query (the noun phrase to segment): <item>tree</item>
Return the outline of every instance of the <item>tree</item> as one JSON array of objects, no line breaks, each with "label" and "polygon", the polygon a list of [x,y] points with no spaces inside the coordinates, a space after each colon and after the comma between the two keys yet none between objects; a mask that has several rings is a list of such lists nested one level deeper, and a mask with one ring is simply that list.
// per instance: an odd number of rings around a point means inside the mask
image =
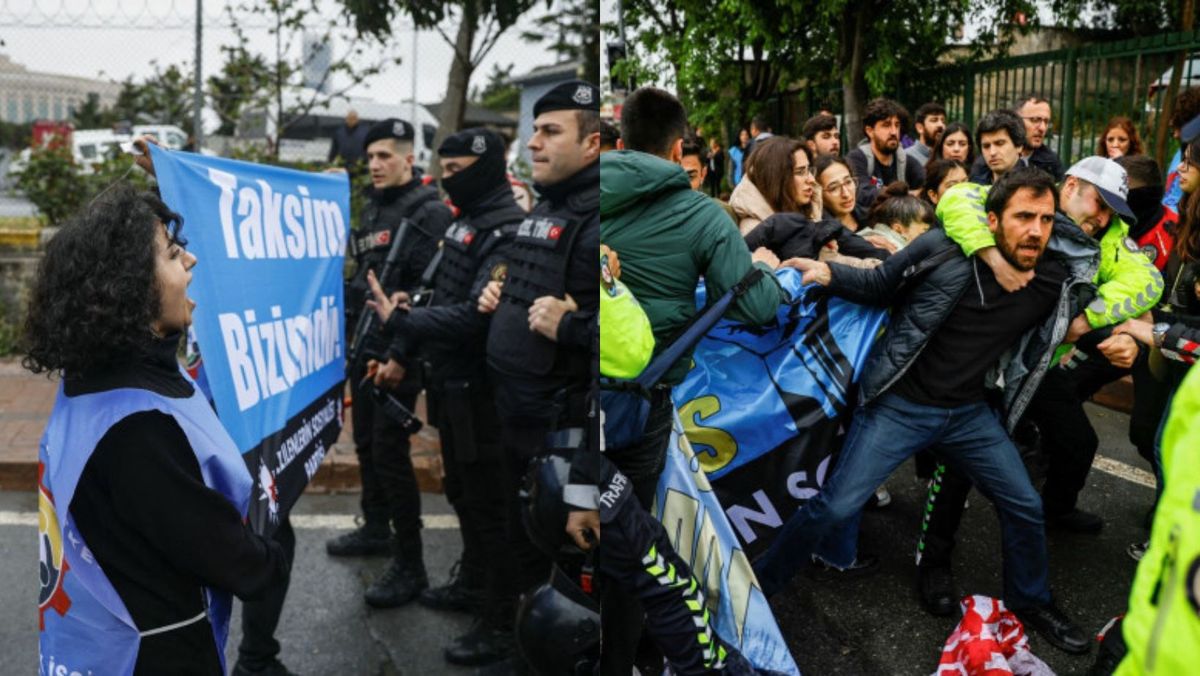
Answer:
[{"label": "tree", "polygon": [[225,59],[219,74],[209,77],[207,84],[208,101],[211,107],[217,114],[221,124],[215,132],[219,135],[232,136],[236,132],[237,124],[244,110],[263,102],[264,83],[270,81],[272,70],[262,55],[252,54],[241,44],[221,46]]},{"label": "tree", "polygon": [[561,61],[578,60],[583,63],[583,78],[599,85],[599,42],[600,4],[594,0],[547,0],[548,12],[534,21],[539,30],[522,32],[522,38],[533,43],[547,43],[548,50],[558,56]]},{"label": "tree", "polygon": [[[346,93],[365,79],[381,72],[386,65],[401,61],[387,55],[388,50],[384,44],[370,45],[357,40],[346,54],[333,59],[315,87],[305,87],[302,79],[305,63],[294,55],[298,41],[306,29],[319,22],[326,27],[316,35],[316,43],[331,45],[338,25],[317,13],[314,4],[300,0],[266,0],[254,3],[246,2],[227,8],[237,43],[248,44],[243,23],[248,17],[267,21],[268,34],[274,38],[274,52],[263,56],[253,55],[240,46],[225,50],[234,59],[233,70],[223,69],[215,88],[222,98],[214,102],[223,123],[232,122],[246,108],[257,107],[269,110],[273,131],[268,135],[271,155],[278,159],[279,141],[289,128],[311,113],[313,109],[326,106],[340,98],[346,98]],[[210,78],[210,91],[215,90]],[[373,54],[367,57],[368,48]]]},{"label": "tree", "polygon": [[498,64],[493,64],[492,70],[489,74],[487,84],[482,88],[472,89],[471,99],[474,103],[490,110],[501,111],[510,111],[519,108],[520,88],[510,82],[514,65],[510,64],[502,69]]},{"label": "tree", "polygon": [[101,108],[98,95],[90,92],[80,107],[72,113],[72,121],[77,129],[89,129],[109,127],[115,120],[110,110]]},{"label": "tree", "polygon": [[954,31],[972,17],[985,28],[973,43],[973,56],[1001,46],[1010,34],[996,32],[995,26],[1008,24],[995,18],[1012,16],[1017,10],[1035,14],[1031,2],[1020,0],[896,0],[770,0],[727,0],[716,5],[698,0],[627,0],[625,19],[634,42],[645,54],[635,67],[645,69],[657,56],[671,71],[678,92],[697,123],[711,125],[731,120],[744,120],[762,109],[767,101],[794,86],[812,88],[841,86],[843,105],[852,142],[863,135],[858,114],[868,98],[886,93],[899,78],[937,62],[954,44]]},{"label": "tree", "polygon": [[193,119],[192,112],[194,103],[192,69],[186,62],[178,65],[173,64],[163,68],[155,61],[151,61],[154,73],[139,83],[130,78],[125,80],[111,111],[113,120],[127,120],[135,124],[144,123],[176,124],[187,133],[191,134]]},{"label": "tree", "polygon": [[[380,3],[367,0],[340,0],[353,17],[359,33],[384,40],[391,36],[393,19],[397,14],[408,13],[419,28],[434,28],[455,51],[447,78],[446,96],[439,112],[439,126],[433,145],[436,149],[446,137],[461,129],[471,76],[482,60],[495,45],[501,34],[516,21],[518,17],[532,5],[532,0],[457,0],[453,2],[434,2],[430,0],[388,0]],[[438,24],[446,17],[457,17],[458,23],[455,37],[451,38]],[[433,169],[435,175],[440,175],[440,169],[436,164]]]}]

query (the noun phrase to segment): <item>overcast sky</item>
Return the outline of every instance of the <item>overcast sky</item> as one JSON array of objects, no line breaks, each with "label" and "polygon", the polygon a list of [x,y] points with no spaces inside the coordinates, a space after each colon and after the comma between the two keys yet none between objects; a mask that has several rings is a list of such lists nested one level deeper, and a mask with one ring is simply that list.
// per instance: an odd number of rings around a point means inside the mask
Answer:
[{"label": "overcast sky", "polygon": [[[164,65],[193,62],[195,47],[193,23],[195,0],[3,0],[0,4],[0,52],[30,70],[120,81],[131,75],[138,79],[153,72],[152,60]],[[387,49],[404,60],[349,92],[388,103],[409,99],[413,89],[413,58],[417,62],[416,100],[426,104],[443,99],[453,50],[435,31],[421,31],[414,44],[411,22],[405,18],[399,22]],[[540,3],[504,34],[472,78],[472,86],[483,86],[494,64],[516,63],[513,74],[521,74],[535,67],[553,63],[558,59],[541,45],[528,43],[519,38],[523,28],[533,30],[533,19],[546,12],[546,4]],[[221,9],[225,3],[208,0],[205,4],[203,67],[206,78],[218,69],[221,62],[220,46],[235,40]],[[274,42],[265,29],[247,30],[249,49],[266,54],[274,54]],[[335,58],[354,47],[353,36],[347,32],[333,44]],[[331,18],[341,12],[341,4],[333,0],[319,0],[322,13]],[[452,39],[457,23],[448,20],[443,26]],[[309,23],[316,28],[324,24],[316,16]],[[295,40],[298,57],[300,40]]]}]

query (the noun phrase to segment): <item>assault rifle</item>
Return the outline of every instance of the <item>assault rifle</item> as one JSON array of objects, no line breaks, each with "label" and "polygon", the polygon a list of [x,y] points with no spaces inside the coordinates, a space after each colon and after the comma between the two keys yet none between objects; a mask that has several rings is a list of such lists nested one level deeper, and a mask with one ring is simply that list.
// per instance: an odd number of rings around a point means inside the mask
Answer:
[{"label": "assault rifle", "polygon": [[[365,301],[354,330],[353,338],[347,355],[348,373],[357,373],[368,359],[382,359],[384,355],[367,349],[369,336],[379,330],[379,319],[377,313]],[[359,392],[370,391],[382,411],[400,425],[406,434],[415,434],[423,425],[420,419],[389,392],[374,386],[372,379],[374,372],[370,371],[359,384]],[[392,272],[411,226],[411,222],[406,217],[400,223],[395,232],[386,258],[378,276],[381,285],[392,277]],[[371,299],[371,293],[368,288],[367,297]]]}]

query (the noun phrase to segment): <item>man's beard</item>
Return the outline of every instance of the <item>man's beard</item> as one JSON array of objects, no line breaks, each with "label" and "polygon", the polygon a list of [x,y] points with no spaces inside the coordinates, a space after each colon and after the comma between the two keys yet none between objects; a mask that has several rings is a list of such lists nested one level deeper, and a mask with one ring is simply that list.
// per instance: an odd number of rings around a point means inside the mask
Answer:
[{"label": "man's beard", "polygon": [[[1029,237],[1015,245],[1006,240],[1003,227],[997,229],[995,236],[997,247],[1005,259],[1015,268],[1021,271],[1028,271],[1035,268],[1045,250],[1037,238]],[[1019,260],[1019,255],[1028,255],[1027,250],[1019,250],[1020,244],[1032,244],[1039,247],[1037,253],[1033,258],[1032,262]]]}]

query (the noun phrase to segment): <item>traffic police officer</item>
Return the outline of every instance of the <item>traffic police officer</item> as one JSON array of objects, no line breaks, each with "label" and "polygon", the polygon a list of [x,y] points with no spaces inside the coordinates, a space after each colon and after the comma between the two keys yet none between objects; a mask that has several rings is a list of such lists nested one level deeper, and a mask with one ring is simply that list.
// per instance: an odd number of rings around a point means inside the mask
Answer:
[{"label": "traffic police officer", "polygon": [[[366,603],[375,607],[395,607],[408,602],[429,585],[422,560],[420,499],[411,460],[408,434],[373,403],[371,387],[360,384],[366,371],[362,365],[352,365],[351,385],[354,440],[360,465],[364,526],[327,542],[327,552],[334,556],[380,554],[392,550],[393,562],[365,592]],[[373,125],[366,134],[365,149],[373,188],[349,245],[358,268],[347,288],[348,327],[355,326],[367,292],[367,272],[379,274],[402,221],[407,219],[409,226],[389,279],[379,280],[389,293],[400,290],[415,292],[452,218],[451,210],[439,200],[436,189],[422,184],[419,170],[413,167],[413,127],[401,119],[387,119]],[[366,351],[374,361],[374,386],[389,389],[404,406],[412,410],[422,386],[417,363],[410,361],[400,335],[389,344],[380,332],[367,338]]]},{"label": "traffic police officer", "polygon": [[[599,247],[599,93],[596,87],[583,81],[570,81],[552,89],[534,105],[534,132],[529,142],[535,186],[542,200],[519,226],[510,254],[506,281],[488,285],[481,299],[481,309],[495,312],[489,331],[487,350],[488,363],[495,381],[510,481],[523,475],[530,459],[544,452],[550,432],[587,426],[587,394],[592,364],[597,358],[591,341],[599,303],[595,257]],[[515,480],[506,490],[508,529],[511,557],[498,563],[514,567],[509,575],[511,597],[547,579],[550,563],[531,543],[521,524]]]},{"label": "traffic police officer", "polygon": [[463,555],[448,585],[421,592],[420,603],[438,609],[479,611],[479,619],[466,635],[458,638],[445,652],[446,660],[460,665],[481,665],[504,658],[511,651],[513,607],[505,597],[493,560],[505,556],[504,489],[507,483],[496,479],[506,471],[500,444],[500,425],[492,382],[487,370],[486,345],[490,316],[478,313],[476,300],[487,282],[503,280],[508,266],[508,249],[526,213],[516,202],[505,170],[505,143],[499,133],[476,127],[449,136],[437,150],[443,171],[442,186],[461,213],[443,237],[441,258],[435,270],[432,302],[426,307],[407,308],[411,300],[402,294],[395,305],[370,277],[376,307],[386,322],[386,333],[399,336],[411,351],[419,350],[431,365],[427,389],[430,417],[439,430],[445,473],[446,495],[459,517],[463,542]]}]

